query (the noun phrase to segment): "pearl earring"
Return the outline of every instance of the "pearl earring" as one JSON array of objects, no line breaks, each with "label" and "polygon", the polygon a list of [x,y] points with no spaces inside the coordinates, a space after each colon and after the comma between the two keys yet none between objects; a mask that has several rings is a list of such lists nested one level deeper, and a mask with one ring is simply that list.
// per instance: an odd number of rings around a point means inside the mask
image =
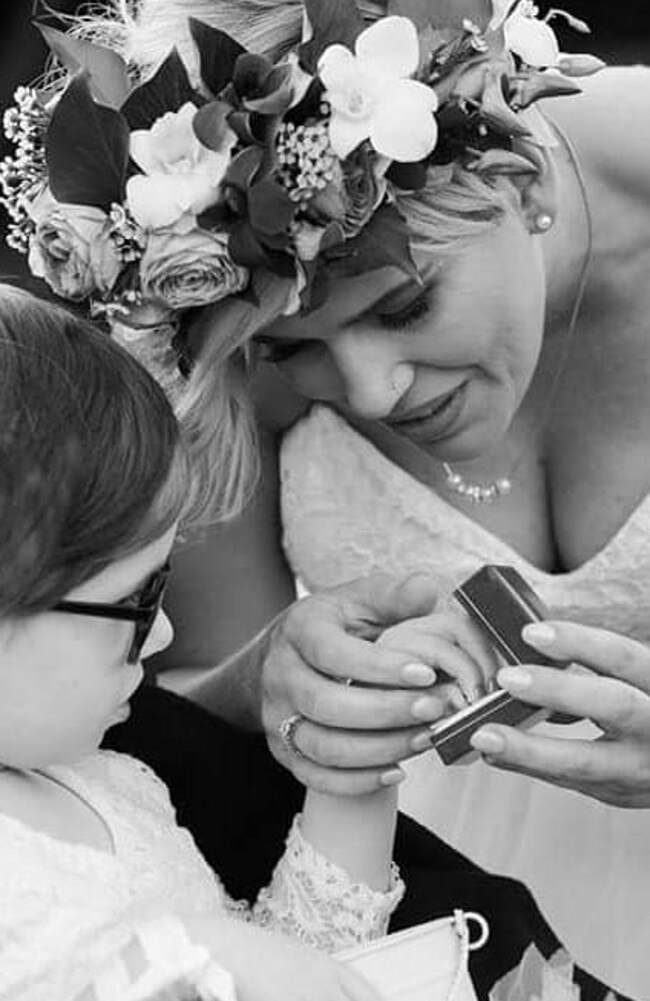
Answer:
[{"label": "pearl earring", "polygon": [[553,216],[548,213],[540,213],[535,217],[534,224],[534,230],[541,233],[548,231],[552,226],[554,222]]}]

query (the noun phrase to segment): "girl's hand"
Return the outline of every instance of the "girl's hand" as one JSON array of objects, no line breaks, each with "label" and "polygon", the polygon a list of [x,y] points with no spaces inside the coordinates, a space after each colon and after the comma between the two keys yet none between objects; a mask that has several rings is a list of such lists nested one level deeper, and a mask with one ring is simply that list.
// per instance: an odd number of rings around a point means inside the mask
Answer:
[{"label": "girl's hand", "polygon": [[429,665],[436,673],[436,683],[429,691],[432,699],[441,700],[446,710],[444,714],[463,708],[487,693],[491,680],[496,674],[499,664],[494,651],[482,635],[465,615],[455,611],[443,611],[407,620],[387,629],[376,641],[377,645],[407,655],[413,660]]},{"label": "girl's hand", "polygon": [[233,976],[238,1001],[359,1001],[380,1001],[380,995],[365,979],[348,967],[325,954],[299,944],[280,934],[269,932],[243,921],[224,918],[209,922],[204,918],[193,918],[187,925],[192,938],[206,945],[216,961]]},{"label": "girl's hand", "polygon": [[502,669],[497,676],[500,685],[517,698],[553,711],[591,720],[604,732],[597,740],[572,740],[525,733],[511,728],[489,724],[472,737],[472,745],[482,753],[486,761],[498,768],[525,773],[613,805],[634,808],[650,808],[650,650],[636,641],[607,631],[566,622],[547,622],[526,627],[523,632],[524,639],[545,654],[584,666],[564,670],[536,665]]}]

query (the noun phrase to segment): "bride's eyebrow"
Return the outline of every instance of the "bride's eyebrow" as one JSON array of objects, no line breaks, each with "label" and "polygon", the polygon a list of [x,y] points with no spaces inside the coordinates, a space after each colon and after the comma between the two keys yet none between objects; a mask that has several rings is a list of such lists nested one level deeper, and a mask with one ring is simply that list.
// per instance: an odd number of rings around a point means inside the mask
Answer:
[{"label": "bride's eyebrow", "polygon": [[374,316],[384,311],[392,311],[397,312],[406,308],[421,296],[426,289],[425,282],[417,282],[408,276],[404,281],[375,298],[346,320],[345,325],[351,325],[370,316]]}]

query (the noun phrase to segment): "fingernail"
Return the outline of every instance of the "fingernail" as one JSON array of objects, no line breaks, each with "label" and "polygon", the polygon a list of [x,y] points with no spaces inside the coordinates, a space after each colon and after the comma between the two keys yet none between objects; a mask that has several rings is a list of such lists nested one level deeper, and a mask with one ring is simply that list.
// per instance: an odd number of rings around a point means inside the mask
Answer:
[{"label": "fingernail", "polygon": [[433,684],[436,678],[436,672],[430,667],[421,663],[411,663],[404,666],[402,670],[402,679],[409,684],[421,686],[427,686]]},{"label": "fingernail", "polygon": [[522,636],[526,642],[530,642],[531,644],[544,646],[553,643],[556,638],[556,630],[552,627],[545,623],[536,623],[525,626],[522,632]]},{"label": "fingernail", "polygon": [[431,748],[432,735],[428,730],[427,732],[419,734],[411,741],[411,749],[417,753],[424,751]]},{"label": "fingernail", "polygon": [[381,775],[379,781],[382,786],[389,786],[399,784],[405,777],[405,773],[399,768],[394,768],[387,771]]},{"label": "fingernail", "polygon": [[500,685],[508,690],[522,691],[530,686],[532,679],[530,672],[524,668],[518,667],[505,667],[498,672],[497,677]]},{"label": "fingernail", "polygon": [[503,752],[505,748],[505,740],[500,734],[493,730],[485,729],[481,729],[474,734],[470,739],[470,743],[474,748],[482,753],[493,754],[498,754]]},{"label": "fingernail", "polygon": [[431,698],[420,698],[412,705],[411,712],[414,717],[420,720],[432,721],[438,719],[440,712],[440,705],[438,700]]},{"label": "fingernail", "polygon": [[467,707],[471,700],[468,697],[460,688],[455,686],[450,689],[448,701],[450,705],[454,710],[459,711]]}]

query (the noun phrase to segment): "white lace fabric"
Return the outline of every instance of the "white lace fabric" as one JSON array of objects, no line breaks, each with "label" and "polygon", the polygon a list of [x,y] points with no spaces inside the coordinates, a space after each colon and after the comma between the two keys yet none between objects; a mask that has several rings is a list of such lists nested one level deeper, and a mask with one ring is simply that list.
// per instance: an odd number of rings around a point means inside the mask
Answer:
[{"label": "white lace fabric", "polygon": [[333,952],[385,933],[390,914],[400,899],[403,887],[397,878],[385,895],[350,880],[347,874],[317,853],[302,837],[296,820],[269,888],[263,891],[254,906],[230,901],[220,881],[201,856],[189,832],[177,825],[167,789],[145,765],[121,753],[99,752],[73,768],[56,766],[48,770],[50,776],[82,797],[103,818],[113,837],[115,854],[57,840],[0,813],[0,998],[21,1001],[55,1001],[83,997],[84,986],[115,951],[125,946],[141,920],[174,913],[233,914]]},{"label": "white lace fabric", "polygon": [[[486,562],[515,566],[555,615],[609,628],[650,643],[650,496],[645,498],[607,545],[589,561],[569,573],[549,574],[537,569],[509,546],[396,465],[328,408],[316,406],[284,436],[281,461],[284,547],[295,575],[312,592],[380,570],[402,575],[421,569],[436,578],[443,597]],[[605,982],[632,996],[650,997],[650,971],[645,940],[650,883],[650,812],[611,808],[570,791],[492,769],[482,763],[445,768],[434,753],[411,760],[400,794],[402,808],[486,868],[521,879],[530,887],[554,928],[578,962]],[[588,723],[559,729],[543,723],[540,728],[570,737],[595,736],[596,730]]]}]

